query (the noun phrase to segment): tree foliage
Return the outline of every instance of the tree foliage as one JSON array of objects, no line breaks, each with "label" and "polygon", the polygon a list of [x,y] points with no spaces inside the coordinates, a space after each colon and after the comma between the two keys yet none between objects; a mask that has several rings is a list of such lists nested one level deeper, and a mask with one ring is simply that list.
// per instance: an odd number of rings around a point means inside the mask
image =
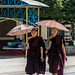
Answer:
[{"label": "tree foliage", "polygon": [[63,1],[63,8],[64,6],[63,11],[65,14],[65,15],[63,19],[67,21],[74,22],[75,24],[75,0],[71,0],[67,1]]},{"label": "tree foliage", "polygon": [[49,8],[44,8],[44,7],[40,9],[40,20],[45,20],[46,19],[60,21],[58,22],[62,21],[66,21],[75,22],[75,10],[74,12],[75,8],[75,0],[36,0],[42,2],[50,6]]}]

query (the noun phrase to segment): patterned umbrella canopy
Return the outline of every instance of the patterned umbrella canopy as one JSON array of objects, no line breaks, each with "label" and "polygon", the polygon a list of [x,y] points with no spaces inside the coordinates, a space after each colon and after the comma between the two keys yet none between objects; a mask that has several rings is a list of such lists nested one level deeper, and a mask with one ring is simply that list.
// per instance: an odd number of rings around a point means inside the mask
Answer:
[{"label": "patterned umbrella canopy", "polygon": [[35,28],[35,27],[27,25],[20,25],[15,27],[10,31],[9,31],[7,35],[13,36],[18,35],[22,35],[28,33],[30,33],[33,28]]},{"label": "patterned umbrella canopy", "polygon": [[55,28],[66,31],[70,31],[61,24],[53,20],[42,20],[44,21],[40,21],[36,23],[34,24],[36,24],[49,27],[51,28]]}]

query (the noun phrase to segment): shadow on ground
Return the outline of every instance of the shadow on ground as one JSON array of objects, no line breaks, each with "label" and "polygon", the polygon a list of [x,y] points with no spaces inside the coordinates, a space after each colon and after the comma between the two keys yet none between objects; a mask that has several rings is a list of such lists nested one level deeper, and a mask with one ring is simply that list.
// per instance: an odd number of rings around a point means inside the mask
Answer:
[{"label": "shadow on ground", "polygon": [[23,54],[0,54],[0,59],[6,59],[17,58],[24,57],[25,59],[25,55]]}]

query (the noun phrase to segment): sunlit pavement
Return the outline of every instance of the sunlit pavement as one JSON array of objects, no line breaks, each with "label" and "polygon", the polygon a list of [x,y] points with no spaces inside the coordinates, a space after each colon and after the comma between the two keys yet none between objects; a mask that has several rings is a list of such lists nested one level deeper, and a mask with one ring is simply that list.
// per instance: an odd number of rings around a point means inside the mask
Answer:
[{"label": "sunlit pavement", "polygon": [[[27,61],[25,60],[27,59],[22,56],[23,55],[19,56],[21,55],[18,55],[14,56],[0,56],[0,75],[26,75],[24,70],[25,70],[26,63]],[[75,56],[68,56],[68,61],[66,62],[65,63],[64,75],[75,75]],[[49,68],[47,63],[47,65],[46,68],[47,66],[46,70],[46,74],[44,75],[51,75],[48,70]],[[47,59],[48,61],[48,58]]]}]

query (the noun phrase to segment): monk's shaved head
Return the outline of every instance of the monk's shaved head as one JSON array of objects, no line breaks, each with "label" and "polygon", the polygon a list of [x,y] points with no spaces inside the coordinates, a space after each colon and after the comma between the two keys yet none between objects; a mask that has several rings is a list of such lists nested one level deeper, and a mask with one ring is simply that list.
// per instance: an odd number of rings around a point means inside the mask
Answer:
[{"label": "monk's shaved head", "polygon": [[31,32],[35,31],[36,32],[37,32],[36,29],[32,29]]},{"label": "monk's shaved head", "polygon": [[55,35],[58,33],[58,29],[54,27],[54,28],[51,29],[52,34]]},{"label": "monk's shaved head", "polygon": [[32,37],[36,37],[37,35],[37,30],[36,29],[32,29],[31,33]]}]

